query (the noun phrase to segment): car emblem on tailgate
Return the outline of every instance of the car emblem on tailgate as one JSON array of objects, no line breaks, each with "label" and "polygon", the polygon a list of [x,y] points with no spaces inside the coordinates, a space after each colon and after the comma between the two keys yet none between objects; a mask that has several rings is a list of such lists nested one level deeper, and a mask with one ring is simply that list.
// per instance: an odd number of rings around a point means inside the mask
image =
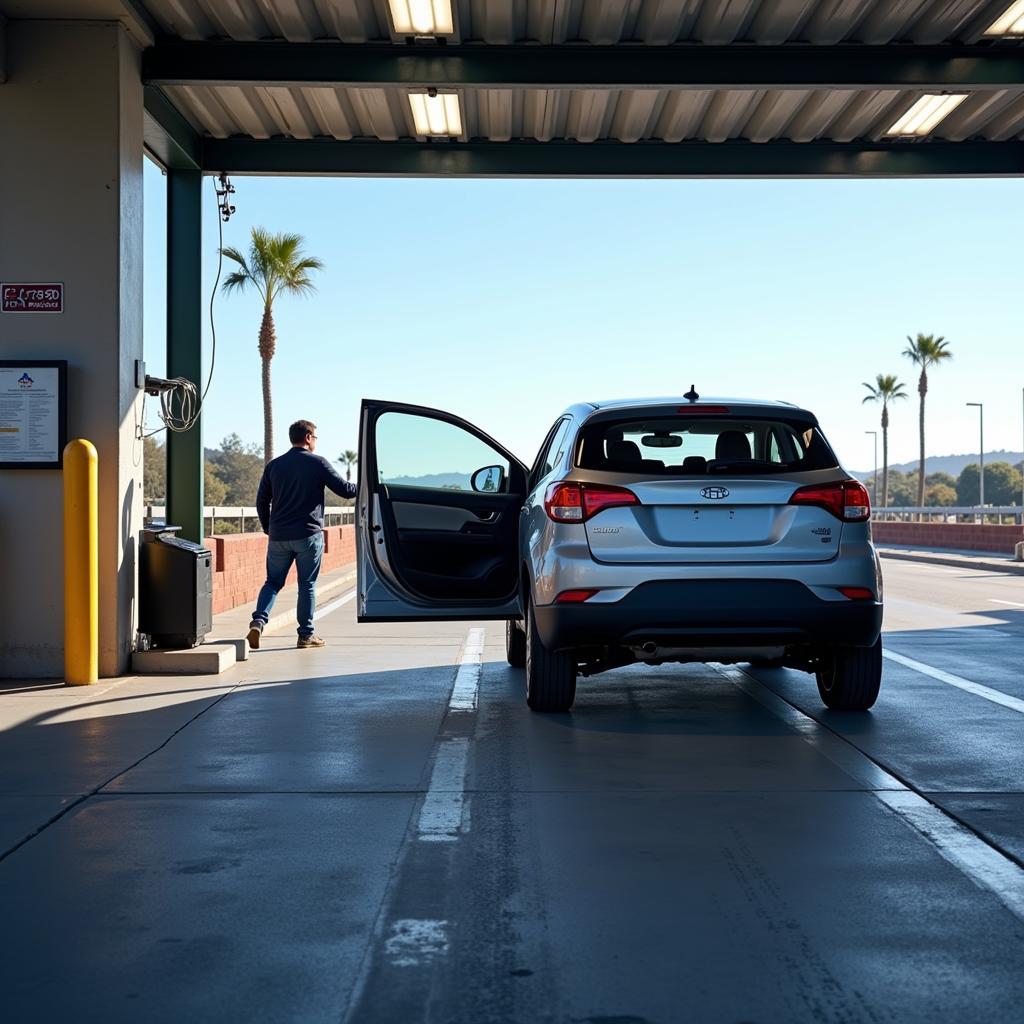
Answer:
[{"label": "car emblem on tailgate", "polygon": [[700,495],[707,499],[723,499],[729,496],[730,492],[727,488],[718,486],[705,487],[700,490]]}]

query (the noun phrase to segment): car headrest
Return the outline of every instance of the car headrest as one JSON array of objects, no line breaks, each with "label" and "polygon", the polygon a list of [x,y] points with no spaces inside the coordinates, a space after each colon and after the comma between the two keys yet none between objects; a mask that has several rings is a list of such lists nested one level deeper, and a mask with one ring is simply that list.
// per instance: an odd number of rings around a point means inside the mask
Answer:
[{"label": "car headrest", "polygon": [[607,446],[609,461],[624,463],[639,463],[643,461],[639,447],[635,442],[619,440],[617,441],[609,441]]},{"label": "car headrest", "polygon": [[719,436],[716,443],[716,460],[750,460],[752,452],[746,436],[743,432],[736,430],[728,430],[722,432]]}]

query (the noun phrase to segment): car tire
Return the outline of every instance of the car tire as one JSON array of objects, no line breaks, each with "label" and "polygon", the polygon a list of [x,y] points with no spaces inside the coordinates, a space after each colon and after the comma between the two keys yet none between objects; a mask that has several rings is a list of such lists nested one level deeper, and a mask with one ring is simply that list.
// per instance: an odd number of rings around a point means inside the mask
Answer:
[{"label": "car tire", "polygon": [[574,703],[576,687],[576,661],[570,654],[563,651],[550,651],[543,644],[538,634],[532,604],[526,612],[525,656],[527,704],[534,712],[567,712]]},{"label": "car tire", "polygon": [[508,619],[506,623],[506,653],[508,664],[516,668],[524,668],[526,664],[526,635],[518,620]]},{"label": "car tire", "polygon": [[868,710],[875,702],[879,693],[882,671],[882,643],[880,638],[870,647],[835,647],[828,654],[817,669],[816,676],[819,693],[824,704],[832,710]]}]

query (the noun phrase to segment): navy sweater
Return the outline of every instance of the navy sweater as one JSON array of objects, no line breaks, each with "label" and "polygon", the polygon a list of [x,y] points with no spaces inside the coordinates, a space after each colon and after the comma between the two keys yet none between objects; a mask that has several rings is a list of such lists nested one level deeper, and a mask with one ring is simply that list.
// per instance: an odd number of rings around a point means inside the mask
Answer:
[{"label": "navy sweater", "polygon": [[256,508],[264,532],[269,534],[271,540],[299,540],[323,531],[325,486],[341,497],[354,498],[358,492],[356,486],[343,479],[325,458],[302,448],[295,447],[266,465],[257,493]]}]

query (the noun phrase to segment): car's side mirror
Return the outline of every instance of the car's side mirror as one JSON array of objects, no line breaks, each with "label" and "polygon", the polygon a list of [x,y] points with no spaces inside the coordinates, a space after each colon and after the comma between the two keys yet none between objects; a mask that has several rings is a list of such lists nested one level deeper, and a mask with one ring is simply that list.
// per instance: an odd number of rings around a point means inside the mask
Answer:
[{"label": "car's side mirror", "polygon": [[473,473],[471,477],[471,486],[473,491],[483,493],[499,493],[503,491],[505,483],[505,469],[501,466],[495,465],[482,468]]}]

